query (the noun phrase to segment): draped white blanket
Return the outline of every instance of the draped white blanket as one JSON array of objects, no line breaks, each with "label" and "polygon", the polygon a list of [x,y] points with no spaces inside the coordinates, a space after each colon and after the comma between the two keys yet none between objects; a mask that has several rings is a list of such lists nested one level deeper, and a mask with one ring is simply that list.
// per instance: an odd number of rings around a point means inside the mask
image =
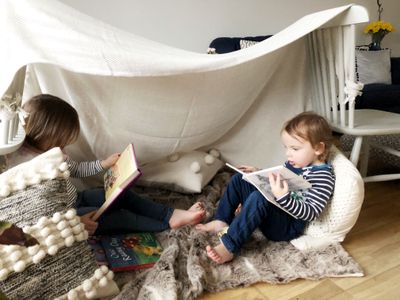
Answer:
[{"label": "draped white blanket", "polygon": [[223,55],[209,55],[190,52],[160,44],[125,32],[79,12],[55,0],[2,0],[0,6],[0,67],[0,94],[14,92],[10,84],[22,79],[15,75],[20,68],[27,66],[25,80],[24,100],[37,93],[49,93],[59,96],[73,105],[79,113],[82,131],[78,143],[70,150],[77,159],[102,158],[111,153],[120,151],[130,142],[134,142],[140,163],[145,163],[173,153],[201,148],[205,149],[216,148],[220,150],[224,159],[234,163],[246,163],[263,167],[268,165],[282,163],[284,158],[279,133],[283,122],[297,113],[306,109],[308,101],[307,62],[305,36],[317,28],[331,24],[345,22],[356,23],[366,21],[365,16],[353,13],[358,6],[345,6],[319,12],[306,16],[267,40],[249,48]]}]

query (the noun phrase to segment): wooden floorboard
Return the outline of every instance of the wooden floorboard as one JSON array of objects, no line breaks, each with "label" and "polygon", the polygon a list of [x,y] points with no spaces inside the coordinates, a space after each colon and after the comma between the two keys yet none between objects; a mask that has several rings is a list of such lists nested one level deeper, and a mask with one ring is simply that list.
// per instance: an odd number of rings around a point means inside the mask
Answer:
[{"label": "wooden floorboard", "polygon": [[259,283],[247,288],[238,288],[213,294],[209,293],[198,299],[205,300],[215,300],[236,299],[240,300],[257,299],[286,299],[311,300],[332,299],[336,300],[361,299],[400,300],[400,180],[375,183],[369,183],[365,185],[365,198],[361,212],[356,224],[343,243],[344,247],[363,268],[366,276],[359,278],[329,278],[317,281],[305,280],[298,280],[282,285],[275,285],[263,283]]}]

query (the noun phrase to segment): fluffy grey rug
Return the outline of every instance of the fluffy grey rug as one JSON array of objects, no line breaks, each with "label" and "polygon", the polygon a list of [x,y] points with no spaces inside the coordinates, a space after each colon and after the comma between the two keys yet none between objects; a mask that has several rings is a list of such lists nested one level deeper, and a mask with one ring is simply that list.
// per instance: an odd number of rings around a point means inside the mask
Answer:
[{"label": "fluffy grey rug", "polygon": [[[286,283],[299,278],[317,280],[326,277],[362,276],[363,271],[356,261],[338,244],[329,246],[325,249],[302,252],[293,247],[289,242],[272,242],[265,239],[260,232],[255,232],[252,239],[245,246],[232,262],[222,265],[217,265],[208,259],[205,250],[207,244],[215,245],[219,239],[214,235],[203,234],[198,232],[193,228],[188,226],[177,230],[172,230],[156,234],[164,249],[161,258],[155,266],[148,270],[117,273],[116,280],[121,287],[121,293],[113,299],[195,299],[204,292],[217,292],[228,288],[248,286],[257,282],[265,282],[273,284]],[[136,188],[137,192],[147,195],[152,198],[178,208],[187,208],[196,201],[202,201],[206,206],[208,218],[212,218],[217,203],[230,176],[228,172],[220,172],[215,178],[210,185],[206,187],[200,195],[194,196],[183,195],[156,189]]]}]

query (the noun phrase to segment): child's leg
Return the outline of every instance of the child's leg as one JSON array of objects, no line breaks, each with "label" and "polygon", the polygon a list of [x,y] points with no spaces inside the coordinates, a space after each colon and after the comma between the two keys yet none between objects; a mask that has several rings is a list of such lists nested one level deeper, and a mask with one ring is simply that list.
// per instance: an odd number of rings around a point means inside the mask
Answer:
[{"label": "child's leg", "polygon": [[235,174],[231,179],[225,191],[223,196],[220,201],[213,221],[209,222],[205,224],[198,224],[195,228],[202,231],[213,232],[218,232],[224,227],[231,223],[235,216],[235,212],[238,207],[252,192],[256,190],[254,186],[243,180],[241,174]]},{"label": "child's leg", "polygon": [[84,215],[90,212],[98,209],[104,202],[104,190],[99,188],[94,188],[96,189],[90,189],[79,192],[78,193],[76,204],[77,214],[80,216]]},{"label": "child's leg", "polygon": [[98,221],[98,227],[95,233],[99,235],[106,234],[118,234],[134,232],[160,232],[170,228],[168,222],[165,222],[137,214],[131,211],[124,209],[114,209],[109,211],[108,211],[101,216]]},{"label": "child's leg", "polygon": [[[131,191],[127,190],[126,192],[122,193],[119,197],[105,212],[100,218],[98,228],[96,234],[116,233],[145,231],[150,232],[159,232],[171,228],[177,228],[189,224],[196,224],[202,220],[205,214],[204,210],[199,203],[195,203],[189,210],[174,209],[146,198],[142,197]],[[90,207],[80,207],[79,211],[83,211],[89,208],[92,210],[97,209],[104,203],[104,189],[94,189],[85,191],[79,202],[80,205],[90,205]]]},{"label": "child's leg", "polygon": [[295,219],[276,206],[270,203],[257,191],[250,195],[243,205],[240,214],[234,220],[229,227],[227,233],[221,237],[222,243],[213,248],[209,246],[206,248],[208,256],[216,262],[221,263],[229,261],[233,258],[233,254],[240,249],[245,242],[249,239],[254,230],[258,227],[268,239],[276,241],[288,241],[301,235],[307,222],[302,220]]},{"label": "child's leg", "polygon": [[[115,210],[124,209],[133,211],[137,214],[154,218],[161,220],[165,219],[165,215],[172,215],[172,209],[164,205],[157,203],[145,198],[138,195],[129,190],[127,190],[121,194],[108,209],[106,212],[110,210]],[[97,209],[102,206],[105,200],[105,194],[104,189],[100,188],[96,188],[83,191],[79,193],[78,192],[77,205],[78,210],[83,210],[87,208],[91,208]]]},{"label": "child's leg", "polygon": [[141,196],[137,194],[130,190],[127,190],[123,193],[122,193],[112,206],[112,210],[120,209],[124,209],[135,213],[142,216],[161,221],[167,222],[172,215],[173,209],[163,204],[155,202],[147,198]]},{"label": "child's leg", "polygon": [[[189,210],[174,209],[167,206],[142,197],[128,190],[119,196],[119,197],[105,212],[99,219],[99,226],[95,234],[147,231],[152,232],[159,232],[171,228],[175,229],[188,224],[197,224],[205,217],[205,211],[199,203],[195,203]],[[86,190],[78,194],[77,205],[78,215],[82,215],[99,208],[104,202],[105,194],[102,188]]]},{"label": "child's leg", "polygon": [[250,194],[242,205],[241,212],[232,222],[229,226],[227,233],[222,236],[220,244],[213,248],[209,246],[207,248],[207,252],[209,257],[218,263],[223,263],[231,260],[235,252],[239,251],[242,246],[251,236],[255,229],[259,227],[262,222],[268,217],[268,206],[270,205],[258,191],[255,191]]},{"label": "child's leg", "polygon": [[123,208],[127,210],[132,211],[137,214],[163,222],[171,228],[175,229],[188,224],[193,225],[197,224],[205,217],[205,211],[200,203],[195,203],[192,207],[187,210],[175,209],[165,205],[140,196],[133,192],[128,190],[118,200],[115,208]]},{"label": "child's leg", "polygon": [[268,218],[261,223],[259,227],[265,237],[272,241],[289,241],[292,239],[296,238],[302,234],[307,223],[308,222],[300,219],[296,219],[279,208],[274,205],[270,204],[268,211]]}]

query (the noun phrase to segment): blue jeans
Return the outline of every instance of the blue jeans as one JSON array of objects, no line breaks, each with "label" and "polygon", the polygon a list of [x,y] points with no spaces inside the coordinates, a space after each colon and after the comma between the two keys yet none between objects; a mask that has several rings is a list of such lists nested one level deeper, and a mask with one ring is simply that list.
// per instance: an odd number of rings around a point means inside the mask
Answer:
[{"label": "blue jeans", "polygon": [[[98,220],[98,227],[95,233],[99,235],[104,234],[115,234],[135,232],[159,232],[170,228],[169,221],[173,213],[173,209],[165,205],[157,203],[142,197],[129,190],[122,193],[100,217]],[[100,188],[79,191],[76,205],[77,209],[77,214],[81,216],[97,209],[104,203],[105,199],[104,189]]]},{"label": "blue jeans", "polygon": [[[242,174],[235,174],[231,179],[224,194],[219,203],[215,217],[216,220],[220,220],[230,225],[227,233],[222,236],[221,240],[225,247],[232,253],[237,252],[250,237],[256,228],[260,229],[266,238],[273,241],[288,241],[301,235],[307,222],[303,220],[296,219],[279,208],[267,201],[264,197],[253,185],[242,179]],[[243,204],[240,213],[235,217],[234,213],[239,204]]]}]

